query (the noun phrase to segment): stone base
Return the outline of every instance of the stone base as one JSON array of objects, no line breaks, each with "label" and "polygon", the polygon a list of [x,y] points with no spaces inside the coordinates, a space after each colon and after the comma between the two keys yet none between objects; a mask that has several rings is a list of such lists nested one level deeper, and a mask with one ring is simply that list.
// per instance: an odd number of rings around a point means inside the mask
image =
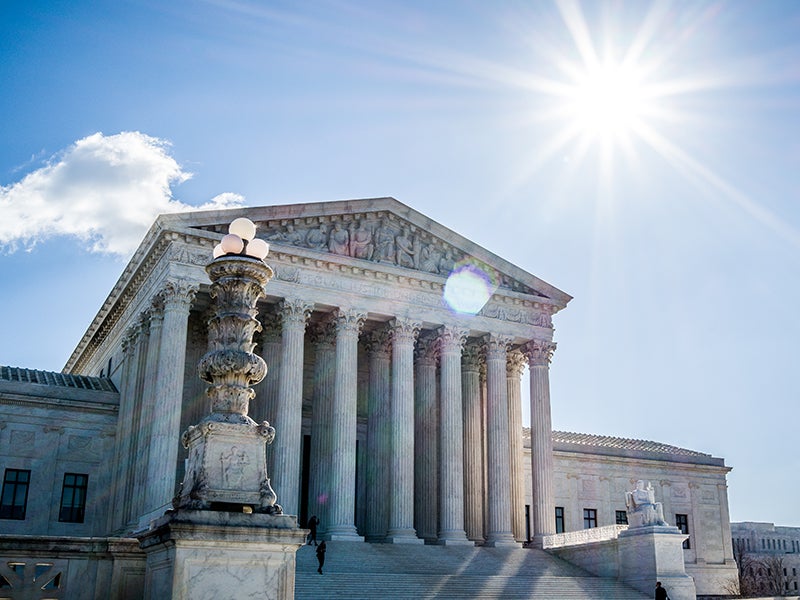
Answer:
[{"label": "stone base", "polygon": [[388,533],[384,541],[391,544],[424,544],[424,540],[416,536],[416,532],[412,529],[407,530],[393,530]]},{"label": "stone base", "polygon": [[676,527],[668,526],[643,526],[629,529],[620,533],[618,540],[620,579],[630,586],[647,594],[653,595],[656,582],[660,581],[672,600],[695,600],[696,592],[693,579],[686,574],[685,569],[682,545],[687,536]]},{"label": "stone base", "polygon": [[139,535],[139,543],[146,556],[146,568],[144,598],[150,600],[234,600],[249,597],[289,600],[294,598],[295,553],[304,542],[309,531],[297,527],[296,516],[204,511],[179,510],[155,520],[150,531]]},{"label": "stone base", "polygon": [[476,542],[469,540],[466,536],[466,534],[464,530],[456,531],[450,530],[452,531],[445,531],[439,532],[439,536],[437,542],[438,545],[451,546],[474,546]]},{"label": "stone base", "polygon": [[484,546],[488,547],[509,548],[522,548],[522,543],[517,542],[510,532],[506,534],[497,534],[489,536],[484,543]]},{"label": "stone base", "polygon": [[349,527],[342,527],[338,529],[328,530],[323,534],[322,538],[331,541],[341,541],[360,542],[364,542],[364,537],[359,535],[355,527],[351,526]]}]

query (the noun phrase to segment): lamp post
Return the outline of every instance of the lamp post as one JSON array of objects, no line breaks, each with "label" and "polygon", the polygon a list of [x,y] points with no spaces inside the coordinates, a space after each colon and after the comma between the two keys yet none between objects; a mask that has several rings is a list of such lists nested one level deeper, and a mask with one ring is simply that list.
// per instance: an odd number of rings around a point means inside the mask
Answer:
[{"label": "lamp post", "polygon": [[258,424],[248,416],[249,402],[255,395],[251,386],[260,382],[267,374],[267,364],[254,352],[253,333],[262,329],[257,317],[256,303],[265,293],[265,286],[273,275],[272,269],[263,262],[269,251],[268,243],[255,237],[255,226],[249,219],[239,218],[230,223],[229,232],[214,249],[212,262],[205,268],[212,282],[210,294],[214,301],[214,314],[209,320],[209,348],[198,364],[198,376],[209,385],[210,413],[197,424],[189,427],[182,437],[182,443],[189,453],[185,477],[173,504],[176,509],[211,510],[281,514],[282,510],[271,486],[266,469],[266,446],[274,439],[275,431],[266,420]]}]

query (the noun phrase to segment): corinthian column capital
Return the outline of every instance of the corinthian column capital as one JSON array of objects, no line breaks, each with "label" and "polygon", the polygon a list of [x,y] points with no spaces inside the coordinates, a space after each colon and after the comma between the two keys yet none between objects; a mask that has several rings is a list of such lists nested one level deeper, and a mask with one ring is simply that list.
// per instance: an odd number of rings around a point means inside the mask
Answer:
[{"label": "corinthian column capital", "polygon": [[187,280],[176,279],[166,281],[154,300],[154,305],[159,302],[163,304],[164,310],[176,310],[188,312],[200,287],[195,283]]},{"label": "corinthian column capital", "polygon": [[389,331],[394,344],[408,344],[413,345],[417,338],[422,323],[405,318],[398,318],[390,320]]},{"label": "corinthian column capital", "polygon": [[510,336],[500,335],[491,333],[483,337],[483,345],[486,355],[487,360],[498,359],[505,359],[507,352],[509,346],[514,339]]},{"label": "corinthian column capital", "polygon": [[507,360],[506,365],[508,378],[518,378],[521,376],[527,361],[526,357],[523,352],[517,349],[512,351],[507,354]]},{"label": "corinthian column capital", "polygon": [[314,307],[314,303],[309,302],[299,299],[294,299],[286,298],[281,301],[278,306],[278,314],[280,315],[283,328],[296,327],[304,329]]},{"label": "corinthian column capital", "polygon": [[441,353],[456,353],[461,354],[463,348],[466,341],[469,330],[465,328],[454,325],[444,325],[437,330]]},{"label": "corinthian column capital", "polygon": [[380,328],[372,331],[366,336],[365,343],[365,348],[368,355],[383,358],[389,358],[391,354],[391,335],[389,329],[385,327]]},{"label": "corinthian column capital", "polygon": [[556,342],[538,340],[531,340],[520,348],[528,360],[531,367],[536,366],[548,366],[551,361],[554,352],[556,348]]},{"label": "corinthian column capital", "polygon": [[439,356],[439,346],[437,337],[429,332],[426,332],[419,336],[415,350],[415,357],[418,364],[425,366],[435,366]]},{"label": "corinthian column capital", "polygon": [[359,311],[355,309],[340,308],[335,310],[333,320],[338,331],[344,333],[359,334],[367,316],[366,312]]}]

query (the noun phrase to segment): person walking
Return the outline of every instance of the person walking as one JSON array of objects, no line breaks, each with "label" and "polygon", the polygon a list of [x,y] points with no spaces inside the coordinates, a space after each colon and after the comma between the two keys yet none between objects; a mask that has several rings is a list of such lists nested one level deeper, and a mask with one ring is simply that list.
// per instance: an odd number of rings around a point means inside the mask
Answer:
[{"label": "person walking", "polygon": [[317,528],[320,522],[316,515],[312,515],[308,521],[307,525],[310,531],[308,541],[308,545],[311,545],[312,541],[316,547],[317,545]]},{"label": "person walking", "polygon": [[322,541],[319,545],[316,550],[316,555],[318,560],[319,566],[317,570],[319,574],[323,574],[322,570],[325,560],[326,546],[326,542]]},{"label": "person walking", "polygon": [[662,586],[661,582],[657,582],[655,590],[655,597],[654,595],[655,600],[669,600],[666,589]]}]

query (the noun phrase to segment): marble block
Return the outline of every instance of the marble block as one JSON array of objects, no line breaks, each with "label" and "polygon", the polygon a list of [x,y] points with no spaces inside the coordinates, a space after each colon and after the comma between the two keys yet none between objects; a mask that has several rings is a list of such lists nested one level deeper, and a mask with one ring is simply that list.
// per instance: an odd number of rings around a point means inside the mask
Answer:
[{"label": "marble block", "polygon": [[686,574],[684,563],[682,544],[688,536],[684,534],[676,527],[665,525],[654,525],[637,527],[620,532],[618,540],[619,578],[627,584],[647,594],[653,595],[656,582],[660,581],[667,591],[671,600],[695,600],[696,594],[694,580]]},{"label": "marble block", "polygon": [[287,600],[294,599],[295,554],[305,540],[308,530],[298,529],[295,516],[238,513],[209,511],[178,510],[154,521],[151,530],[139,536],[140,546],[146,555],[145,600],[237,600],[244,598]]}]

